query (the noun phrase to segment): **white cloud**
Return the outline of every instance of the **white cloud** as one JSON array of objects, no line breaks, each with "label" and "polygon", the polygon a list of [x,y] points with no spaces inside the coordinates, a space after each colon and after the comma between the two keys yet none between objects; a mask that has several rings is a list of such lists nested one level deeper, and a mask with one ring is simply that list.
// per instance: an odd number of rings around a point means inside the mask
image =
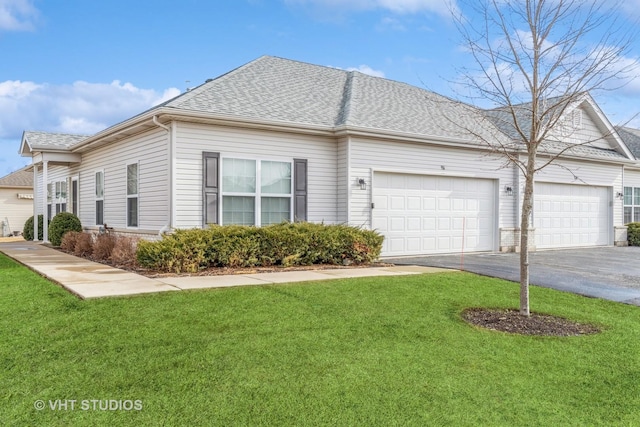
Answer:
[{"label": "white cloud", "polygon": [[122,83],[116,80],[110,83],[92,83],[80,81],[67,85],[40,84],[35,82],[9,80],[0,83],[0,177],[30,163],[30,159],[20,157],[17,153],[23,130],[34,130],[78,134],[93,134],[105,128],[135,115],[180,94],[178,89],[170,88],[160,92],[150,89],[139,88],[130,83]]},{"label": "white cloud", "polygon": [[368,75],[376,77],[380,77],[384,78],[385,77],[385,73],[383,71],[377,70],[372,69],[371,67],[365,64],[363,64],[358,67],[350,67],[345,70],[350,71],[357,71],[362,73]]},{"label": "white cloud", "polygon": [[406,31],[406,27],[403,25],[401,21],[395,18],[385,17],[380,22],[377,27],[377,29],[382,31],[386,30],[399,31]]},{"label": "white cloud", "polygon": [[173,87],[160,93],[154,90],[138,88],[130,83],[122,83],[116,80],[111,83],[93,83],[78,81],[68,85],[39,84],[34,82],[12,81],[0,82],[0,139],[19,139],[24,130],[37,130],[69,133],[92,134],[178,95],[180,91]]},{"label": "white cloud", "polygon": [[450,7],[457,9],[455,0],[284,0],[285,3],[293,5],[307,5],[319,7],[324,7],[346,11],[358,11],[379,9],[383,9],[400,14],[410,14],[422,12],[430,12],[445,16],[448,16],[450,12]]},{"label": "white cloud", "polygon": [[378,70],[376,70],[365,64],[363,64],[358,67],[347,67],[349,68],[336,67],[329,65],[329,67],[348,71],[357,71],[362,73],[368,75],[376,77],[380,77],[384,78],[386,74],[382,71]]},{"label": "white cloud", "polygon": [[33,6],[30,0],[0,0],[0,31],[24,31],[33,30],[35,26],[34,21],[38,19],[39,14],[38,10]]}]

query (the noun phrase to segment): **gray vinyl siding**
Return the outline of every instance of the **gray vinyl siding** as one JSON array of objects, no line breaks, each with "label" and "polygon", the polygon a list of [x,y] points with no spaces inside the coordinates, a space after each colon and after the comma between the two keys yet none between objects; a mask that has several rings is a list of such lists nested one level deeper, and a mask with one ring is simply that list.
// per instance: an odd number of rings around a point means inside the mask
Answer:
[{"label": "gray vinyl siding", "polygon": [[[516,223],[515,197],[506,195],[503,189],[506,185],[515,186],[513,168],[504,168],[504,160],[497,156],[471,149],[459,149],[418,143],[390,142],[352,138],[350,146],[350,169],[351,179],[349,187],[351,216],[349,224],[371,228],[371,202],[372,188],[376,185],[372,181],[374,171],[388,171],[443,176],[473,177],[498,180],[498,196],[499,227],[514,227]],[[361,190],[357,182],[358,178],[364,178],[368,184],[366,190]]]},{"label": "gray vinyl siding", "polygon": [[104,170],[104,221],[108,226],[123,229],[127,229],[126,204],[126,165],[135,162],[139,163],[139,184],[138,203],[139,215],[138,230],[157,231],[169,223],[169,201],[170,187],[169,183],[168,136],[166,131],[159,129],[91,150],[83,154],[81,167],[79,169],[79,214],[83,226],[95,227],[95,172]]},{"label": "gray vinyl siding", "polygon": [[[624,186],[629,187],[640,187],[640,169],[625,168],[624,173]],[[621,191],[623,190],[618,190]]]},{"label": "gray vinyl siding", "polygon": [[308,221],[317,222],[334,223],[338,221],[336,192],[337,184],[337,153],[335,139],[322,137],[280,132],[173,122],[176,126],[175,161],[176,193],[175,197],[176,209],[175,228],[193,228],[202,226],[202,151],[220,153],[221,158],[235,156],[251,158],[286,159],[291,161],[295,158],[308,159]]},{"label": "gray vinyl siding", "polygon": [[337,199],[337,220],[341,223],[347,223],[349,218],[348,213],[348,198],[350,183],[351,181],[349,173],[349,138],[343,138],[338,141],[337,154],[337,185],[336,189]]},{"label": "gray vinyl siding", "polygon": [[604,135],[609,139],[608,130],[599,128],[591,113],[581,107],[574,110],[582,112],[582,127],[575,128],[573,122],[573,111],[567,114],[566,120],[561,120],[558,126],[558,130],[554,130],[552,134],[554,138],[576,144],[583,144],[606,149],[612,149],[607,141],[602,139]]}]

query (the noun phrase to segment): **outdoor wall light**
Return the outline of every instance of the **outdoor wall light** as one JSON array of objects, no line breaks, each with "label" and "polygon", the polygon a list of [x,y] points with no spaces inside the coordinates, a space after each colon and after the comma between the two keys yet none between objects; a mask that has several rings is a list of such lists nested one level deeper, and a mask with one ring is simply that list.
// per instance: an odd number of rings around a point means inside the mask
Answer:
[{"label": "outdoor wall light", "polygon": [[513,194],[513,190],[512,186],[507,185],[504,189],[506,195],[508,196],[512,196]]},{"label": "outdoor wall light", "polygon": [[617,192],[616,194],[616,198],[621,199],[624,197],[623,193],[621,192]]},{"label": "outdoor wall light", "polygon": [[359,184],[361,190],[366,190],[366,183],[364,179],[363,178],[359,178],[358,180],[358,184]]}]

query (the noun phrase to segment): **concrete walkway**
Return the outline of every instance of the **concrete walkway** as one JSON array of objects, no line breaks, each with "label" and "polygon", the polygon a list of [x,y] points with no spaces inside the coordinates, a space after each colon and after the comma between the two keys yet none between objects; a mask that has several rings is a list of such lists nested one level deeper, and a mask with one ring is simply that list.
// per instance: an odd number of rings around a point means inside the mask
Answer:
[{"label": "concrete walkway", "polygon": [[51,280],[83,299],[141,294],[158,292],[251,285],[258,285],[361,277],[406,275],[449,271],[453,270],[431,267],[407,266],[313,270],[212,276],[187,276],[156,278],[150,278],[67,254],[38,243],[23,241],[18,242],[0,243],[0,251],[10,257]]}]

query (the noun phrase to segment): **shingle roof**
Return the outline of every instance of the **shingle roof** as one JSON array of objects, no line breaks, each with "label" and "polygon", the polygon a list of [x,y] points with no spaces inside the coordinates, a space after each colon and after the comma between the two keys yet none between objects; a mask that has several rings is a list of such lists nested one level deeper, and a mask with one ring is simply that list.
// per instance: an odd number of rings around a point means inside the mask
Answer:
[{"label": "shingle roof", "polygon": [[400,132],[428,136],[473,139],[462,127],[467,127],[487,136],[487,140],[505,137],[476,109],[414,86],[360,73],[268,56],[264,56],[194,89],[167,102],[163,106],[185,110],[201,111],[261,120],[269,120],[325,127],[332,129],[344,125],[376,130]]},{"label": "shingle roof", "polygon": [[545,153],[553,155],[559,153],[560,151],[569,147],[571,147],[564,152],[565,155],[606,160],[629,160],[626,156],[612,149],[605,149],[586,145],[572,144],[557,142],[546,141],[541,144],[538,153]]},{"label": "shingle roof", "polygon": [[83,135],[66,134],[32,131],[25,131],[24,137],[32,149],[44,148],[55,149],[61,149],[63,150],[68,149],[75,144],[87,138],[89,136]]},{"label": "shingle roof", "polygon": [[[411,85],[360,73],[269,56],[263,56],[144,112],[140,116],[162,109],[211,113],[215,115],[243,118],[249,121],[262,121],[335,130],[345,127],[367,131],[401,133],[426,139],[438,138],[478,144],[497,141],[506,146],[520,147],[513,143],[513,129],[508,129],[501,110],[482,110]],[[42,147],[67,149],[83,141],[86,136],[29,132],[24,134],[32,148]],[[566,154],[605,159],[625,159],[615,151],[588,147],[576,147]],[[544,149],[551,153],[562,149],[561,144],[545,143]]]},{"label": "shingle roof", "polygon": [[210,81],[166,103],[167,107],[251,118],[263,120],[271,120],[331,127],[335,125],[341,109],[347,72],[341,70],[272,57],[265,56]]},{"label": "shingle roof", "polygon": [[[527,136],[530,132],[531,117],[532,111],[531,103],[523,103],[510,108],[498,108],[485,111],[486,116],[506,135],[513,139],[515,146],[525,147],[521,140],[522,138],[515,127],[512,115],[512,109],[515,114],[517,122],[521,127],[521,131]],[[570,144],[559,141],[547,140],[542,142],[539,149],[539,153],[556,154],[563,150],[566,155],[607,160],[629,160],[625,155],[613,149],[605,149],[583,144]],[[571,108],[571,104],[576,104],[590,98],[587,93],[581,94],[572,101],[565,101],[561,98],[552,98],[547,100],[548,105],[554,105],[557,110],[557,114],[564,113],[567,109]]]},{"label": "shingle roof", "polygon": [[33,173],[25,171],[25,168],[19,170],[0,178],[0,187],[18,187],[33,188]]},{"label": "shingle roof", "polygon": [[502,143],[507,142],[505,135],[499,133],[495,126],[484,117],[481,110],[423,89],[403,83],[353,72],[349,114],[345,117],[345,124],[369,129],[386,130],[426,136],[472,140],[479,142],[479,137],[485,142],[491,142],[500,139]]},{"label": "shingle roof", "polygon": [[627,127],[616,127],[616,130],[622,139],[633,154],[636,158],[640,159],[640,129],[636,129]]}]

